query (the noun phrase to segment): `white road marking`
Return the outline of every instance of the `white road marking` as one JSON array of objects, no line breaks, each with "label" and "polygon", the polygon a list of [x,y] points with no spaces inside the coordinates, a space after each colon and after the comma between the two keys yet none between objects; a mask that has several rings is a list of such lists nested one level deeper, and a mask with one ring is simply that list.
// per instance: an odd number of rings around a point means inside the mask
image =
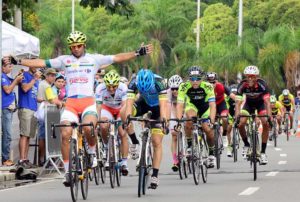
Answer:
[{"label": "white road marking", "polygon": [[250,187],[246,189],[242,192],[238,194],[241,196],[243,195],[244,196],[250,195],[254,193],[259,190],[260,187]]},{"label": "white road marking", "polygon": [[287,154],[280,154],[280,157],[287,157]]},{"label": "white road marking", "polygon": [[274,176],[275,176],[280,172],[270,172],[265,175],[267,176],[271,176],[269,177]]},{"label": "white road marking", "polygon": [[287,164],[287,161],[279,161],[278,164],[280,165]]},{"label": "white road marking", "polygon": [[54,179],[50,180],[48,180],[40,182],[30,184],[17,187],[8,188],[6,189],[0,190],[0,192],[8,191],[12,190],[17,189],[25,188],[38,185],[48,183],[54,181]]},{"label": "white road marking", "polygon": [[276,151],[282,151],[282,149],[280,148],[275,148]]}]

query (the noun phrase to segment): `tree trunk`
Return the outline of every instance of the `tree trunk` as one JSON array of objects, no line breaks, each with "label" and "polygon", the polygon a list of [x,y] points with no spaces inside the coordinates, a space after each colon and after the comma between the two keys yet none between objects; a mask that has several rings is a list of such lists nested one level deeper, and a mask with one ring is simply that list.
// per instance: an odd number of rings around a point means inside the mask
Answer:
[{"label": "tree trunk", "polygon": [[16,27],[22,30],[22,13],[21,9],[15,6],[14,13],[14,23]]},{"label": "tree trunk", "polygon": [[287,80],[287,88],[294,92],[296,91],[297,86],[299,86],[300,84],[300,52],[297,52],[296,51],[289,53],[287,56],[284,67],[285,71],[285,76]]}]

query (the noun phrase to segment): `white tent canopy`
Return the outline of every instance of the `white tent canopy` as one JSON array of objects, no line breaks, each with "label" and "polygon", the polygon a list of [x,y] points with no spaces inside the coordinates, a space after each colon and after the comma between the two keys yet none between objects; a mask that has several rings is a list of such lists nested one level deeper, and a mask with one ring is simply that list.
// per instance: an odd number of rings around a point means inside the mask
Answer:
[{"label": "white tent canopy", "polygon": [[39,40],[38,38],[27,33],[3,21],[2,22],[2,56],[11,55],[17,56],[19,58],[35,58],[39,56],[40,52],[40,45]]}]

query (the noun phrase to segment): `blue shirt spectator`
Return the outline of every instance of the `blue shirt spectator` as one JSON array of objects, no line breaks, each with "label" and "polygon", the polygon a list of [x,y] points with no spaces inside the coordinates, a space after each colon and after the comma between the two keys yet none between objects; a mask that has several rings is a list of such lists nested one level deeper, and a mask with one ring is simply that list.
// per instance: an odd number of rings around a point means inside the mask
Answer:
[{"label": "blue shirt spectator", "polygon": [[[15,95],[13,91],[11,91],[8,95],[3,89],[2,91],[2,109],[5,109],[9,107],[15,100]],[[4,73],[2,73],[1,84],[1,86],[10,86],[12,84],[13,80],[12,78],[8,77],[8,75]]]},{"label": "blue shirt spectator", "polygon": [[[37,110],[37,97],[38,87],[39,81],[37,80],[31,88],[26,92],[23,91],[22,88],[19,88],[19,108],[24,108],[29,109],[35,111]],[[34,75],[29,72],[24,72],[23,77],[24,75],[24,78],[21,83],[21,84],[25,84],[30,83],[34,78],[35,80]]]}]

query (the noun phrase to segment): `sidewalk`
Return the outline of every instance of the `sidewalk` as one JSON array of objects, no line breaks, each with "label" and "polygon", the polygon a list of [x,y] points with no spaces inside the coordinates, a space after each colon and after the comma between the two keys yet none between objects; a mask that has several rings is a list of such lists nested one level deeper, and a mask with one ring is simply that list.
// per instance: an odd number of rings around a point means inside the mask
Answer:
[{"label": "sidewalk", "polygon": [[4,166],[6,167],[2,166],[4,167],[0,167],[0,183],[6,181],[16,180],[15,179],[15,173],[13,172],[9,172],[10,170],[15,168],[15,166]]},{"label": "sidewalk", "polygon": [[[3,166],[1,167],[0,168],[0,183],[7,181],[17,180],[16,179],[15,174],[15,170],[14,172],[10,172],[11,169],[12,171],[16,169],[16,167],[14,166]],[[40,174],[42,168],[40,167],[37,168],[33,168],[28,170],[36,171],[34,172],[38,173],[38,177],[39,176],[39,172]]]}]

